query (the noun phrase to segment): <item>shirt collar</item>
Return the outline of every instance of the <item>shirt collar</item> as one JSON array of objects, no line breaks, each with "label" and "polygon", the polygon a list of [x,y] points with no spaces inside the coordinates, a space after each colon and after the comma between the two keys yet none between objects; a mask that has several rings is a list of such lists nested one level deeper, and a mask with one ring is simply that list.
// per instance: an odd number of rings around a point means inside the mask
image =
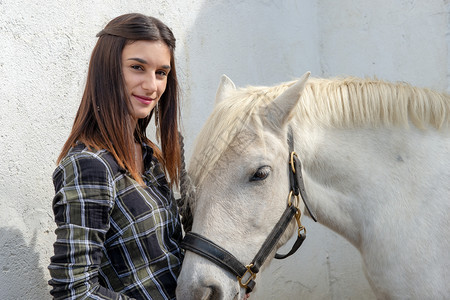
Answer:
[{"label": "shirt collar", "polygon": [[153,155],[154,152],[152,147],[151,147],[145,143],[142,143],[143,151],[143,155],[144,169],[147,170],[150,166],[154,156]]}]

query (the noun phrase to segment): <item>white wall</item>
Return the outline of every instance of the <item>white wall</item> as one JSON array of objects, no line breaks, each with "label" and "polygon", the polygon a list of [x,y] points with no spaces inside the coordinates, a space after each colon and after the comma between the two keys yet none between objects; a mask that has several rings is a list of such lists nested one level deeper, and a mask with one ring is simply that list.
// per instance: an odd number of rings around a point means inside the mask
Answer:
[{"label": "white wall", "polygon": [[[0,263],[0,299],[49,299],[47,264],[53,251],[54,227],[51,205],[53,194],[51,177],[59,151],[70,130],[83,88],[89,56],[96,39],[95,34],[112,18],[123,13],[136,11],[158,17],[171,26],[178,40],[177,65],[183,92],[183,121],[188,157],[195,137],[213,106],[213,99],[220,75],[225,72],[239,85],[268,85],[292,79],[310,70],[314,76],[333,76],[343,74],[362,76],[376,76],[383,79],[404,81],[441,90],[448,89],[449,67],[447,59],[448,1],[382,0],[378,1],[332,0],[232,1],[170,0],[102,1],[22,1],[0,0]],[[369,299],[374,297],[362,272],[359,254],[346,241],[329,230],[307,220],[308,237],[299,253],[282,263],[275,261],[269,267],[269,271],[258,279],[258,290],[252,299],[294,299],[302,297],[309,299]]]}]

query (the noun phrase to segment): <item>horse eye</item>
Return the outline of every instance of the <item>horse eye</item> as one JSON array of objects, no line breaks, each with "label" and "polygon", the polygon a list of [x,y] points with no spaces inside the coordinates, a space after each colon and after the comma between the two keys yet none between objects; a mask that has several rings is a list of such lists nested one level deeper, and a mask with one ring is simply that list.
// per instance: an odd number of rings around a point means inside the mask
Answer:
[{"label": "horse eye", "polygon": [[258,181],[265,180],[269,175],[271,171],[271,167],[269,166],[262,166],[254,173],[250,179],[250,181]]}]

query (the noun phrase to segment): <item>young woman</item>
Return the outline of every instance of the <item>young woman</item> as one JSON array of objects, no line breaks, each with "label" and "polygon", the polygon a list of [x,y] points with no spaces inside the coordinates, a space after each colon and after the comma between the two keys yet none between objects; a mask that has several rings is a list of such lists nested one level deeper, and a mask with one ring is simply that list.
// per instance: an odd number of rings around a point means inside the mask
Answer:
[{"label": "young woman", "polygon": [[[51,294],[57,299],[174,299],[177,277],[181,266],[183,255],[179,247],[182,236],[181,227],[177,209],[171,190],[172,184],[178,184],[180,169],[180,152],[178,138],[178,87],[174,59],[175,39],[170,29],[158,19],[138,14],[125,14],[114,19],[97,35],[98,40],[91,56],[85,90],[70,134],[58,159],[59,165],[52,176],[56,194],[53,201],[53,209],[57,226],[54,253],[49,268],[52,279],[48,283],[53,287]],[[157,134],[160,138],[161,150],[146,137],[146,128],[153,116],[156,122]]]}]

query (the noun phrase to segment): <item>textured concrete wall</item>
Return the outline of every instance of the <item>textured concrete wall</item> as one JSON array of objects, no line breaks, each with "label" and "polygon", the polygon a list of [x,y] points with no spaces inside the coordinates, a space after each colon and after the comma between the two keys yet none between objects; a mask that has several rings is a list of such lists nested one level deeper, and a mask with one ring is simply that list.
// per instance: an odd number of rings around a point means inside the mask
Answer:
[{"label": "textured concrete wall", "polygon": [[[177,60],[183,92],[183,121],[188,157],[195,137],[213,106],[213,99],[220,75],[225,72],[240,86],[252,84],[273,84],[299,76],[309,69],[314,76],[331,76],[343,74],[362,76],[376,76],[383,79],[407,81],[417,85],[444,90],[448,88],[449,68],[447,59],[448,1],[417,1],[293,0],[274,1],[264,0],[236,1],[167,0],[105,1],[24,1],[0,0],[0,259],[0,299],[49,299],[47,267],[52,250],[54,224],[51,209],[53,190],[51,177],[59,151],[70,130],[83,88],[89,56],[96,39],[95,35],[111,18],[123,13],[136,11],[158,17],[170,25],[178,39]],[[362,272],[359,254],[346,241],[329,230],[307,220],[308,238],[300,252],[285,262],[273,262],[259,279],[255,299],[369,299],[374,297]]]}]

